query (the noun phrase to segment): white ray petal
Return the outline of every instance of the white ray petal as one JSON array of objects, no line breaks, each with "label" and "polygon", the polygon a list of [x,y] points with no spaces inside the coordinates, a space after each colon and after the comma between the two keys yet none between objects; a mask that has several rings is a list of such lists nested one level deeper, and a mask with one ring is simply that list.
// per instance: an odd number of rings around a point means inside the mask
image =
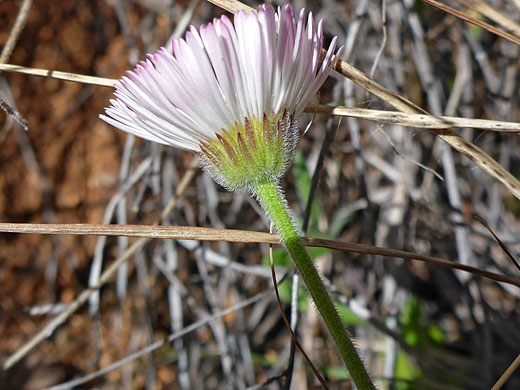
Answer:
[{"label": "white ray petal", "polygon": [[335,61],[336,41],[334,37],[321,66],[319,60],[323,44],[323,22],[315,23],[311,12],[307,14],[303,9],[297,16],[290,5],[286,4],[275,11],[271,5],[260,6],[257,13],[238,12],[234,17],[234,25],[225,15],[198,29],[191,27],[184,38],[173,38],[171,53],[163,48],[149,56],[117,83],[115,97],[101,118],[115,127],[151,141],[200,152],[200,143],[214,138],[224,129],[244,125],[246,118],[261,120],[264,115],[279,114],[286,110],[292,114],[300,114],[327,77]]}]

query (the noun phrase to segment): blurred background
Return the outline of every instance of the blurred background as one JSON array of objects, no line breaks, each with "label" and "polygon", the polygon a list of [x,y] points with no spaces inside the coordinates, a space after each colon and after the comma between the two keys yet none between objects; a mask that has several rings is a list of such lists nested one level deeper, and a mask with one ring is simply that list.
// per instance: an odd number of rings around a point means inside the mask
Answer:
[{"label": "blurred background", "polygon": [[[273,292],[267,245],[150,240],[133,251],[128,261],[94,298],[75,312],[15,366],[0,372],[0,389],[82,388],[87,389],[191,389],[320,388],[297,350],[295,354]],[[474,214],[483,218],[513,254],[519,254],[520,202],[498,182],[426,130],[321,114],[303,114],[299,122],[303,135],[296,159],[283,185],[296,218],[309,236],[394,248],[444,258],[518,278],[518,271]],[[0,74],[0,94],[5,110],[0,113],[0,222],[153,224],[171,201],[182,179],[193,172],[193,155],[126,136],[97,118],[112,96],[111,88],[7,72]],[[419,262],[321,249],[310,250],[374,378],[382,389],[489,389],[520,352],[519,287]],[[422,2],[409,0],[311,1],[292,1],[296,9],[304,7],[324,22],[328,42],[335,34],[344,47],[343,58],[378,82],[433,114],[518,122],[519,46]],[[4,46],[22,6],[28,7],[27,21],[8,59],[10,64],[112,78],[116,78],[192,24],[198,27],[225,12],[206,1],[140,0],[102,0],[22,1],[4,0],[0,2],[0,44]],[[4,362],[96,280],[102,270],[126,252],[136,239],[61,235],[0,234],[0,361]],[[248,194],[226,192],[198,168],[163,224],[269,231],[269,222]],[[334,390],[352,388],[336,352],[303,287],[292,289],[294,271],[282,249],[276,247],[273,255],[279,276],[287,275],[279,288],[287,315],[297,322],[297,333],[306,352]],[[520,143],[517,134],[461,129],[456,131],[487,152],[518,179],[520,168]],[[448,5],[520,37],[520,3],[513,2],[450,1]],[[319,103],[373,109],[393,109],[340,75],[332,73],[319,94]],[[516,372],[502,388],[520,389],[520,376]],[[162,342],[152,352],[120,362],[156,342]],[[9,113],[15,110],[27,121],[27,132]],[[165,339],[193,324],[197,325],[181,336]],[[308,207],[313,180],[317,185]]]}]

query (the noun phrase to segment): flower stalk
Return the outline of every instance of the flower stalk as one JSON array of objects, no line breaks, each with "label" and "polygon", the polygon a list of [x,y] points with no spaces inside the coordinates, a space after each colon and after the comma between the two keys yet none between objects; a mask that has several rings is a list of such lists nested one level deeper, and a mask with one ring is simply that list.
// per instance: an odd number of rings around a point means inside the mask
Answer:
[{"label": "flower stalk", "polygon": [[358,389],[363,390],[371,390],[375,388],[352,341],[348,331],[344,326],[334,305],[295,228],[289,213],[287,204],[276,182],[271,180],[264,180],[254,186],[253,190],[259,201],[270,217],[299,272],[307,288],[335,342],[341,356],[346,365],[351,376]]}]

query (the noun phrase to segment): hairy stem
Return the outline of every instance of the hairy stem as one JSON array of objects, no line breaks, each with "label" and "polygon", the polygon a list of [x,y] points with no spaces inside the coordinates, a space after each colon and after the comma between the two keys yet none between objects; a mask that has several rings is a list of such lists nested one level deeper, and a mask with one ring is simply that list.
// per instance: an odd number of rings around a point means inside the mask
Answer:
[{"label": "hairy stem", "polygon": [[288,212],[288,207],[275,181],[264,181],[257,184],[254,189],[255,194],[269,215],[306,285],[325,323],[331,334],[352,378],[358,389],[363,390],[371,390],[375,388],[351,340],[349,333],[343,325],[335,307],[295,228]]}]

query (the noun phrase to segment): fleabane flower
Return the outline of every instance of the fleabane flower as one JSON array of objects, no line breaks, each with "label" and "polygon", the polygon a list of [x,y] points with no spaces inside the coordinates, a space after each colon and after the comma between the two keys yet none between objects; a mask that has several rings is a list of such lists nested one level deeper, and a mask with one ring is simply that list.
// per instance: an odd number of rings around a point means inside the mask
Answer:
[{"label": "fleabane flower", "polygon": [[320,59],[324,38],[322,21],[315,25],[312,14],[302,10],[297,18],[289,4],[279,8],[277,12],[269,5],[263,5],[254,13],[238,12],[234,18],[234,25],[225,15],[198,30],[191,26],[184,39],[174,38],[171,53],[163,48],[143,61],[116,84],[115,98],[101,118],[118,128],[148,140],[196,152],[200,155],[203,167],[208,170],[216,181],[231,190],[247,190],[254,194],[269,215],[333,338],[357,388],[376,390],[332,301],[297,232],[278,181],[286,171],[293,157],[299,134],[295,118],[300,114],[327,77],[341,49],[335,54],[336,38],[333,39],[322,61]]},{"label": "fleabane flower", "polygon": [[335,61],[336,37],[332,41],[325,57],[320,63],[324,37],[322,21],[315,25],[312,14],[302,10],[297,18],[290,4],[275,11],[271,5],[263,5],[255,12],[239,11],[234,17],[234,25],[225,15],[198,29],[192,26],[186,34],[185,39],[173,38],[172,53],[163,48],[150,55],[117,83],[115,96],[102,119],[120,129],[148,140],[199,153],[203,167],[207,169],[217,182],[232,190],[252,189],[263,180],[278,180],[285,172],[293,157],[299,134],[295,118],[300,114],[327,77]]}]

